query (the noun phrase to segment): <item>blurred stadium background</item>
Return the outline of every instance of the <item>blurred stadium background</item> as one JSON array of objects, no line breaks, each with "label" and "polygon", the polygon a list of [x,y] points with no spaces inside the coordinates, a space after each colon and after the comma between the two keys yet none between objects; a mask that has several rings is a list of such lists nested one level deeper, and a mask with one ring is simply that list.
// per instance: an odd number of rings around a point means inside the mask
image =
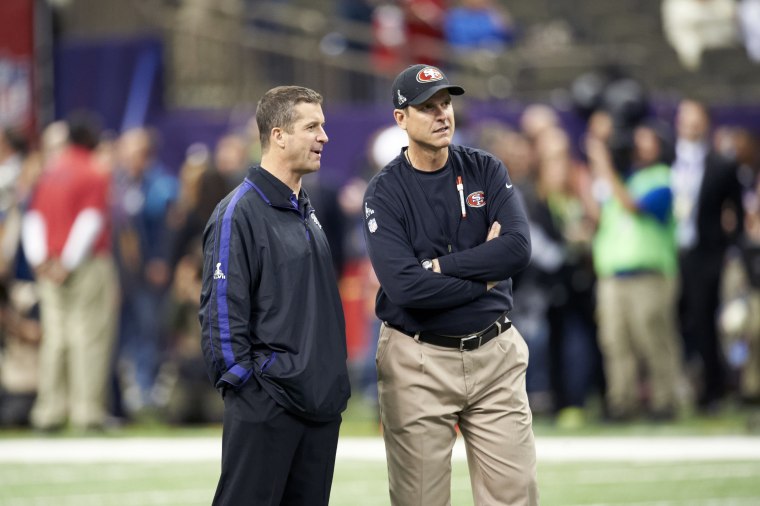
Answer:
[{"label": "blurred stadium background", "polygon": [[[445,67],[451,79],[466,87],[474,122],[490,116],[514,121],[528,103],[549,103],[567,115],[568,126],[578,132],[583,126],[574,122],[577,109],[595,107],[606,84],[621,78],[631,78],[644,89],[653,107],[667,115],[678,98],[687,95],[711,104],[718,123],[748,124],[757,118],[760,105],[759,68],[749,57],[737,23],[735,36],[717,47],[705,47],[698,68],[685,68],[665,36],[662,15],[662,0],[580,1],[570,4],[552,0],[492,2],[509,13],[513,25],[511,40],[496,48],[459,49],[423,34],[410,41],[402,2],[371,0],[229,0],[213,1],[191,0],[68,0],[30,1],[10,0],[4,3],[5,61],[19,97],[12,100],[6,90],[4,117],[24,121],[36,128],[79,108],[90,108],[101,114],[106,128],[115,132],[147,123],[161,131],[164,162],[175,168],[182,162],[187,146],[200,140],[210,144],[222,134],[245,125],[262,93],[276,84],[296,82],[321,91],[331,114],[332,147],[324,164],[331,177],[344,177],[356,168],[372,130],[388,124],[388,88],[397,71],[420,55]],[[623,90],[617,100],[636,100],[638,90]]]},{"label": "blurred stadium background", "polygon": [[[581,141],[591,111],[605,106],[621,124],[647,114],[672,125],[676,102],[687,95],[710,106],[716,132],[722,127],[747,131],[756,150],[760,131],[760,60],[754,41],[760,28],[756,1],[735,1],[728,34],[694,40],[697,56],[679,51],[663,14],[668,0],[498,0],[482,2],[508,19],[509,33],[494,44],[466,48],[411,23],[413,8],[451,8],[467,2],[428,0],[0,0],[0,125],[23,131],[34,151],[48,125],[84,108],[102,119],[105,145],[134,127],[148,127],[158,135],[157,158],[175,176],[198,160],[211,165],[219,141],[229,134],[246,140],[244,158],[252,162],[258,155],[251,119],[260,94],[278,84],[301,84],[324,94],[329,140],[320,175],[325,209],[339,199],[342,210],[355,210],[361,184],[384,159],[397,153],[399,141],[385,129],[392,125],[388,87],[398,70],[421,59],[442,66],[451,80],[467,88],[466,98],[456,102],[458,128],[465,140],[487,142],[492,125],[517,130],[528,107],[539,103],[553,109],[571,140],[574,157],[582,159]],[[724,343],[730,387],[719,409],[703,414],[687,404],[678,419],[663,421],[640,419],[624,424],[607,424],[598,382],[588,389],[584,415],[560,420],[552,404],[534,395],[541,493],[544,505],[745,506],[760,504],[760,413],[739,387],[747,353],[735,336]],[[119,369],[123,403],[104,433],[85,434],[73,429],[42,435],[26,427],[0,427],[0,506],[67,505],[208,505],[218,475],[216,452],[221,433],[214,412],[179,416],[172,406],[206,401],[177,390],[198,352],[182,363],[172,360],[194,346],[197,331],[175,324],[149,403],[132,394],[135,378]],[[336,249],[347,319],[354,394],[345,419],[332,503],[338,505],[387,505],[383,454],[361,459],[347,449],[368,439],[379,443],[371,379],[373,322],[366,311],[374,290],[350,215]],[[472,504],[465,462],[454,459],[453,505]],[[76,449],[132,442],[146,453],[125,459],[117,448],[83,462]],[[632,450],[636,445],[653,450],[649,459]],[[658,457],[657,446],[672,450],[672,454]],[[9,340],[2,345],[7,367]],[[751,168],[760,171],[757,153]]]}]

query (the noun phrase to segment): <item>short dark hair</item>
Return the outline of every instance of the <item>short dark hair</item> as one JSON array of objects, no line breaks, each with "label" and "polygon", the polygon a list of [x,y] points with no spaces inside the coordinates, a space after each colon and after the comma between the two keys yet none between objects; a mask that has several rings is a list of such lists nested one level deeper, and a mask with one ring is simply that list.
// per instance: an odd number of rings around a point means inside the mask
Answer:
[{"label": "short dark hair", "polygon": [[21,129],[11,126],[3,128],[2,133],[3,137],[10,148],[15,152],[23,156],[27,155],[29,147],[29,142],[27,137]]},{"label": "short dark hair", "polygon": [[99,142],[99,138],[102,128],[100,119],[96,113],[88,110],[75,110],[67,116],[67,121],[69,132],[69,142],[74,145],[90,150],[95,149]]},{"label": "short dark hair", "polygon": [[261,144],[262,151],[267,150],[272,129],[278,127],[290,132],[294,123],[297,119],[293,108],[299,103],[322,104],[323,98],[319,93],[311,89],[298,86],[280,86],[271,89],[264,94],[257,104],[256,118]]}]

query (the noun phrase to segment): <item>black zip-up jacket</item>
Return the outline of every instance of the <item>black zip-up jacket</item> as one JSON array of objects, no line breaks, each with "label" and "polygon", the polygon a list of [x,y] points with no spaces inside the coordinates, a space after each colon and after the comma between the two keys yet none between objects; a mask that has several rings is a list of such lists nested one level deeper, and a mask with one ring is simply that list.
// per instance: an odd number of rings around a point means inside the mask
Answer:
[{"label": "black zip-up jacket", "polygon": [[[376,302],[376,315],[383,321],[411,332],[426,331],[452,335],[462,335],[483,330],[503,313],[512,309],[512,277],[528,265],[531,253],[529,228],[522,202],[510,180],[505,166],[488,152],[461,146],[450,146],[447,164],[442,169],[429,173],[415,170],[405,158],[404,151],[372,179],[365,194],[364,206],[365,222],[364,232],[371,261],[381,285]],[[438,258],[441,274],[422,268],[420,260]],[[486,243],[487,232],[495,220],[501,224],[500,236]],[[458,177],[462,178],[463,187],[461,198],[456,186]],[[501,282],[488,292],[488,281]],[[467,217],[462,217],[462,199]]]},{"label": "black zip-up jacket", "polygon": [[289,188],[261,167],[250,168],[248,177],[217,206],[205,229],[203,283],[199,316],[202,329],[201,344],[209,375],[214,385],[220,389],[241,387],[252,375],[275,401],[289,411],[304,418],[318,421],[336,419],[345,408],[350,392],[346,363],[345,325],[341,302],[335,280],[329,246],[317,217],[303,189],[297,199]]}]

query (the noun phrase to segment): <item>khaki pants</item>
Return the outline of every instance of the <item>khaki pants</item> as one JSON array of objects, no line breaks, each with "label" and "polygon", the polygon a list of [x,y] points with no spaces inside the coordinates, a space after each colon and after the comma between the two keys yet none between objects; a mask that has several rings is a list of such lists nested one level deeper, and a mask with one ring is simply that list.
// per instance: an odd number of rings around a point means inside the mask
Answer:
[{"label": "khaki pants", "polygon": [[477,350],[463,352],[419,342],[383,324],[380,331],[377,356],[379,401],[388,463],[390,496],[392,505],[445,506],[450,504],[451,457],[458,423],[466,445],[468,462],[475,505],[538,505],[535,444],[532,428],[532,417],[525,388],[525,376],[528,360],[528,347],[514,326]]},{"label": "khaki pants", "polygon": [[99,256],[88,260],[72,273],[65,283],[59,286],[47,281],[40,281],[39,288],[42,331],[43,335],[40,351],[40,373],[37,399],[32,412],[32,422],[35,427],[46,428],[62,425],[68,420],[75,426],[82,428],[102,425],[106,411],[106,396],[117,317],[118,285],[115,268],[110,257]]},{"label": "khaki pants", "polygon": [[740,391],[742,395],[750,399],[760,399],[760,290],[753,288],[750,292],[748,299],[749,305],[749,322],[745,333],[748,347],[748,353],[747,360],[743,367],[740,382]]},{"label": "khaki pants", "polygon": [[676,328],[676,279],[654,274],[643,274],[638,276],[601,278],[598,282],[598,335],[607,383],[607,400],[611,415],[626,416],[634,414],[638,407],[639,364],[643,365],[649,381],[651,391],[650,410],[658,412],[676,409],[677,400],[676,393],[681,374],[681,351]]}]

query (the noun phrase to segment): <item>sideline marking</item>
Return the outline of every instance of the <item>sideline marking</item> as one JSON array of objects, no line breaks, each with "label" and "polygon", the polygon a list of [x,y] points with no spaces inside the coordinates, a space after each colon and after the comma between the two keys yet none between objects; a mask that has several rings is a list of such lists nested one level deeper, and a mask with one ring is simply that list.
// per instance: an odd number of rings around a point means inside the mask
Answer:
[{"label": "sideline marking", "polygon": [[[738,460],[760,461],[760,438],[743,436],[689,436],[685,437],[541,437],[536,439],[538,462],[570,462],[603,461],[644,462],[701,460],[705,461]],[[53,463],[218,461],[221,457],[221,437],[200,437],[196,438],[136,438],[30,439],[0,440],[0,463]],[[339,440],[337,459],[355,461],[385,461],[385,452],[382,438],[343,438]],[[461,436],[454,447],[453,456],[454,460],[466,460],[466,453]]]}]

